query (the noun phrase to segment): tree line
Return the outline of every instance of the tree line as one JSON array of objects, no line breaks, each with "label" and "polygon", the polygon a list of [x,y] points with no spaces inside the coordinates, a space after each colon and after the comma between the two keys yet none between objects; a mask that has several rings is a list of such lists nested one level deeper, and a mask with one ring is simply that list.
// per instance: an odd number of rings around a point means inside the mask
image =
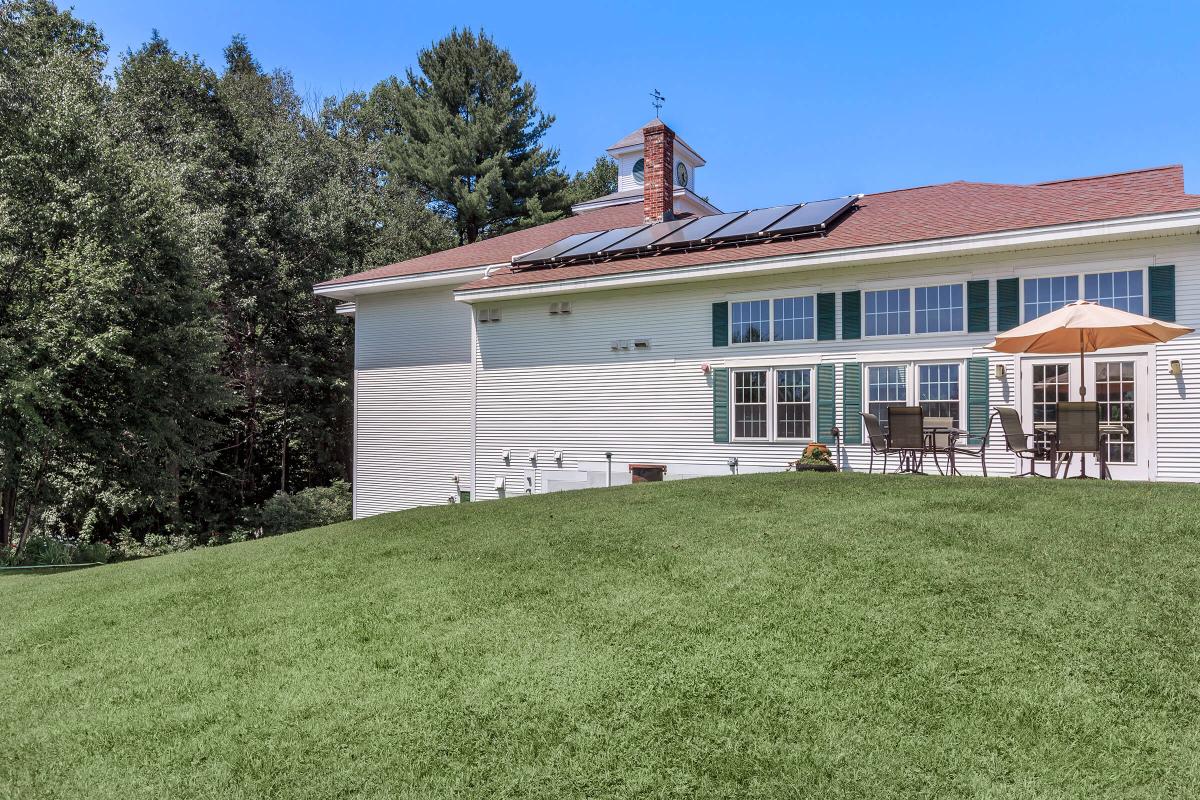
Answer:
[{"label": "tree line", "polygon": [[171,534],[199,543],[245,522],[246,515],[273,495],[350,479],[352,327],[310,289],[320,281],[554,219],[575,203],[615,189],[615,166],[602,157],[590,171],[568,176],[543,140],[552,123],[508,52],[482,33],[456,30],[416,55],[416,67],[364,91],[306,104],[286,70],[264,71],[244,38],[234,35],[218,69],[175,49],[159,34],[111,62],[100,30],[46,0],[3,0],[0,4],[0,546],[10,553],[32,535],[105,542]]}]

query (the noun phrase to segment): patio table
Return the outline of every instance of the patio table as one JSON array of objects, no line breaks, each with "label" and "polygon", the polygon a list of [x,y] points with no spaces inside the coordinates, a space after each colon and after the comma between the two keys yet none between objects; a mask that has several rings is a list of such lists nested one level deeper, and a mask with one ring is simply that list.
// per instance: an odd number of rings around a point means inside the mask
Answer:
[{"label": "patio table", "polygon": [[943,474],[938,457],[938,451],[935,445],[936,438],[939,434],[948,436],[946,453],[948,458],[948,471],[950,475],[961,475],[956,466],[954,455],[954,447],[957,440],[960,436],[968,435],[968,431],[957,427],[936,425],[923,425],[923,430],[927,440],[927,450],[933,454],[936,468]]}]

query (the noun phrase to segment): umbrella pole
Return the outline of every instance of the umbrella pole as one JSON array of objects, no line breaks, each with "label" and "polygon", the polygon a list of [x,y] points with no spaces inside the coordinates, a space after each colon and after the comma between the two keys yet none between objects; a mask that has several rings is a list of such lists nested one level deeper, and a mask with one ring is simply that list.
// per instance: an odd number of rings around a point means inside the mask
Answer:
[{"label": "umbrella pole", "polygon": [[[1080,383],[1079,388],[1080,402],[1083,402],[1086,396],[1086,376],[1085,355],[1084,334],[1082,330],[1080,332]],[[1086,478],[1085,463],[1086,459],[1085,454],[1080,453],[1080,471],[1079,478]]]}]

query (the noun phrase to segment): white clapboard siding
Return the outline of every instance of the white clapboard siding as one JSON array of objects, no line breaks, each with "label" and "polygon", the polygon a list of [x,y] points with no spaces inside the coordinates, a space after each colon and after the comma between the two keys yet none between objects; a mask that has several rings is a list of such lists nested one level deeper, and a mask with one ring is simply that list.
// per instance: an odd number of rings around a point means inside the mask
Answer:
[{"label": "white clapboard siding", "polygon": [[[581,486],[607,480],[605,452],[612,452],[613,482],[627,482],[629,463],[666,464],[668,478],[730,473],[729,459],[737,458],[739,472],[778,470],[799,455],[803,445],[749,442],[712,443],[712,380],[700,370],[703,362],[719,367],[911,360],[991,358],[990,391],[992,405],[1017,405],[1016,384],[1019,360],[983,349],[993,333],[916,336],[805,343],[782,342],[722,347],[711,346],[711,303],[736,295],[790,289],[840,293],[845,290],[873,288],[870,283],[896,280],[904,285],[1122,269],[1161,264],[1176,264],[1178,320],[1195,328],[1200,321],[1200,250],[1196,237],[1166,237],[1114,245],[1049,248],[1033,253],[964,257],[886,266],[850,267],[726,281],[581,293],[570,297],[572,314],[549,315],[550,299],[503,301],[503,322],[479,328],[476,357],[476,498],[496,498],[495,479],[504,477],[506,495],[569,487],[572,472]],[[1153,375],[1157,386],[1158,476],[1165,480],[1200,480],[1200,416],[1195,396],[1186,397],[1166,371],[1166,360],[1177,356],[1185,361],[1184,382],[1200,392],[1200,338],[1193,336],[1159,349]],[[989,455],[989,474],[1010,474],[1015,466],[1004,450],[997,425]],[[847,446],[841,456],[845,465],[858,471],[867,468],[867,447]],[[648,337],[649,350],[612,352],[611,341]],[[996,363],[1005,363],[1008,375],[1002,382],[993,375]],[[979,472],[977,459],[963,461],[964,472]],[[995,287],[992,283],[992,319],[995,324]],[[562,463],[553,460],[554,451],[562,451]]]},{"label": "white clapboard siding", "polygon": [[445,503],[459,491],[451,476],[459,475],[462,490],[470,490],[471,446],[471,309],[454,301],[449,286],[358,297],[356,315],[354,514],[356,518],[418,506]]}]

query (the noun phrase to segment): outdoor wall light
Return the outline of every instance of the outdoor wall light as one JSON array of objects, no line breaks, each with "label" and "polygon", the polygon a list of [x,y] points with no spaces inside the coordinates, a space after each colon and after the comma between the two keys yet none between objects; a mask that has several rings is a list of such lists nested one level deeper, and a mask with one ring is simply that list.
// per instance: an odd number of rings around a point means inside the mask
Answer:
[{"label": "outdoor wall light", "polygon": [[557,464],[561,466],[563,462],[563,450],[556,450],[554,453],[554,459]]},{"label": "outdoor wall light", "polygon": [[511,451],[507,449],[501,451],[500,457],[505,464],[506,464],[510,461]]},{"label": "outdoor wall light", "polygon": [[528,450],[528,459],[531,465],[536,466],[538,457],[538,454],[536,450]]},{"label": "outdoor wall light", "polygon": [[1006,379],[1007,373],[1006,367],[1003,363],[998,363],[995,367],[995,378],[1002,381]]},{"label": "outdoor wall light", "polygon": [[1180,359],[1171,359],[1169,366],[1169,371],[1171,375],[1178,378],[1182,376],[1182,367]]},{"label": "outdoor wall light", "polygon": [[505,476],[500,476],[495,479],[494,487],[497,492],[502,492],[505,488]]}]

